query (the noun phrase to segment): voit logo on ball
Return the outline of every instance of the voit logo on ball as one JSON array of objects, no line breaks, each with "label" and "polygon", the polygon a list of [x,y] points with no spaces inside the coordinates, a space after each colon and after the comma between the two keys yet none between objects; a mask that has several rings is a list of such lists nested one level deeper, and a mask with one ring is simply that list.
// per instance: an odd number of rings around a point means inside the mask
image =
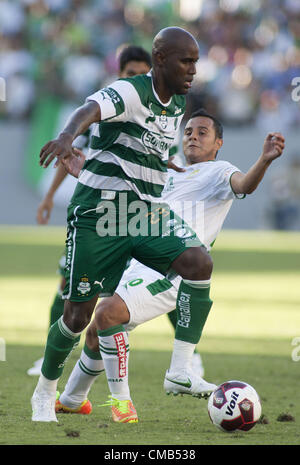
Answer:
[{"label": "voit logo on ball", "polygon": [[238,430],[248,431],[254,427],[261,415],[261,404],[259,396],[253,387],[244,382],[232,380],[224,383],[217,387],[210,397],[208,403],[208,414],[213,424],[223,431],[230,432]]}]

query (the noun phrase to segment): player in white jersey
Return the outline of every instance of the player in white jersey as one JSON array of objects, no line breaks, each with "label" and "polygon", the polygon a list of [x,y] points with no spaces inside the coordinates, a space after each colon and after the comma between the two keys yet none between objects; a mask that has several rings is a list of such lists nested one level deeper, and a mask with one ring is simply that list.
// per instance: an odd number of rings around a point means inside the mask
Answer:
[{"label": "player in white jersey", "polygon": [[[179,173],[169,170],[169,177],[162,197],[181,215],[182,207],[195,213],[188,216],[197,223],[194,227],[209,251],[222,227],[224,221],[235,198],[243,198],[254,191],[262,179],[266,170],[273,160],[280,156],[284,148],[284,137],[278,133],[269,134],[265,140],[262,154],[245,175],[228,161],[216,160],[216,155],[223,142],[222,127],[219,122],[205,111],[201,110],[193,115],[184,129],[183,148],[187,163],[184,172]],[[176,298],[181,279],[177,276],[172,282],[162,275],[135,260],[125,273],[113,297],[104,298],[99,304],[96,311],[114,311],[118,307],[118,313],[123,315],[122,321],[127,331],[162,314],[173,311],[176,305]],[[80,407],[88,405],[91,412],[91,405],[87,398],[89,390],[94,381],[99,362],[84,354],[75,366],[64,391],[57,402],[57,411],[80,413]],[[188,375],[177,368],[182,365],[173,353],[170,367],[165,376],[164,387],[167,393],[199,395],[199,389],[195,389],[195,383],[199,383],[199,377],[195,377],[190,367],[185,367]],[[97,331],[93,322],[87,330],[87,343],[92,353],[98,351]],[[106,372],[108,379],[113,370],[113,366],[120,363],[120,354],[110,354],[109,359],[104,359]],[[125,392],[128,397],[129,387],[125,385],[127,378],[123,378],[123,383],[119,390],[114,384],[109,382],[112,398],[117,398]],[[68,169],[76,176],[79,171],[79,165],[75,169],[69,164]],[[202,379],[203,397],[208,390],[208,384]],[[128,413],[122,417],[122,422],[130,422],[131,417]],[[115,407],[112,400],[112,413],[115,420]],[[128,374],[128,357],[125,361],[125,368]],[[191,344],[188,350],[193,350],[195,346]],[[80,364],[85,370],[79,369]],[[178,319],[184,323],[184,318]],[[186,383],[187,378],[191,383]]]}]

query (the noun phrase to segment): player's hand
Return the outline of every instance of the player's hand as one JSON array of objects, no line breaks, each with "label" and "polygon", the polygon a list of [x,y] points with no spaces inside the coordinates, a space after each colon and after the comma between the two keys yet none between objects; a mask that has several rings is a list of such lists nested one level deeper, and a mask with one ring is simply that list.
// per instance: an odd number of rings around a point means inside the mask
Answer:
[{"label": "player's hand", "polygon": [[263,150],[263,154],[262,155],[265,161],[270,162],[282,155],[282,153],[285,147],[285,140],[284,136],[280,133],[279,132],[275,132],[273,133],[269,133],[266,138],[264,142]]},{"label": "player's hand", "polygon": [[52,161],[56,158],[57,160],[54,167],[57,167],[61,160],[66,158],[72,155],[72,138],[69,134],[65,133],[61,133],[58,138],[49,142],[41,149],[40,156],[40,165],[47,168]]},{"label": "player's hand", "polygon": [[73,148],[73,150],[72,155],[67,158],[66,158],[61,161],[68,173],[77,178],[79,177],[79,174],[83,167],[85,161],[85,157],[84,153],[80,150],[76,148]]},{"label": "player's hand", "polygon": [[172,169],[178,172],[185,172],[185,169],[181,167],[179,167],[175,164],[173,162],[174,156],[168,159],[168,166],[167,164],[168,169]]},{"label": "player's hand", "polygon": [[36,219],[38,224],[43,225],[48,224],[49,218],[50,220],[51,213],[53,206],[53,199],[49,197],[45,197],[39,205],[37,210],[37,214]]}]

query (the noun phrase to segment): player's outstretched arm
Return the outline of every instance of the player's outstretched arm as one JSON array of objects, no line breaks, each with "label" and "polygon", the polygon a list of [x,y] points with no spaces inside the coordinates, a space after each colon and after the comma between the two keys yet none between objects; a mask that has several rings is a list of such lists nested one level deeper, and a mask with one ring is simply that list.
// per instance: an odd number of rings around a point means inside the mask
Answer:
[{"label": "player's outstretched arm", "polygon": [[281,133],[276,132],[274,133],[269,133],[264,142],[262,154],[254,165],[245,173],[237,172],[232,175],[231,180],[231,184],[232,188],[236,194],[251,194],[257,187],[263,178],[266,171],[270,165],[274,160],[282,155],[285,145],[285,139]]},{"label": "player's outstretched arm", "polygon": [[77,136],[85,132],[92,123],[101,121],[101,113],[99,105],[94,101],[89,101],[74,111],[71,115],[66,125],[57,138],[45,144],[40,153],[40,165],[47,168],[52,161],[56,158],[55,168],[59,164],[61,160],[72,155],[72,143]]},{"label": "player's outstretched arm", "polygon": [[37,212],[37,223],[41,225],[48,224],[53,206],[53,198],[56,191],[66,177],[68,173],[63,165],[59,165],[57,169],[54,177],[49,189],[41,202],[38,207]]}]

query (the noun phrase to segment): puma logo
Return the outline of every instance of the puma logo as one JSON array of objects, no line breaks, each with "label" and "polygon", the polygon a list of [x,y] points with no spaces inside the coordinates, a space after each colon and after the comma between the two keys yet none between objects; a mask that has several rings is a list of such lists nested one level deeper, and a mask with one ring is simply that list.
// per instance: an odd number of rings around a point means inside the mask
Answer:
[{"label": "puma logo", "polygon": [[103,290],[103,284],[102,284],[105,278],[106,277],[102,278],[102,280],[100,281],[94,281],[94,284],[96,284],[100,285]]}]

